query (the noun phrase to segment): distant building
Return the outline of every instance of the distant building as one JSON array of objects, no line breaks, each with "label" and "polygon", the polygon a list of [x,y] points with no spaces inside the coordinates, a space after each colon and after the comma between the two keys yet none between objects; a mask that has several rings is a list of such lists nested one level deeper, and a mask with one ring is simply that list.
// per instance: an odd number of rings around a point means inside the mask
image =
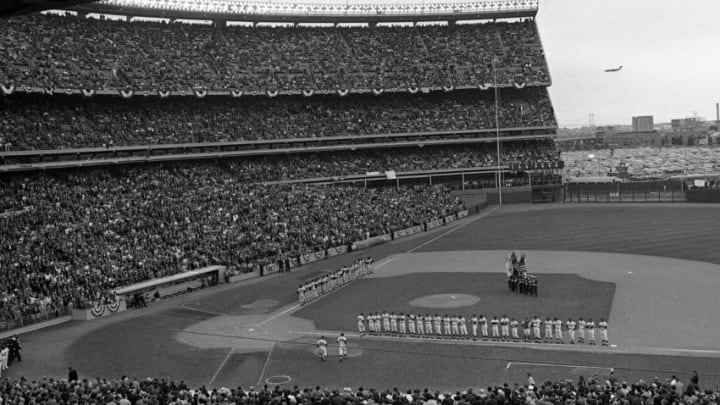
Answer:
[{"label": "distant building", "polygon": [[[625,147],[648,146],[658,146],[662,144],[662,136],[659,132],[654,130],[644,131],[619,131],[617,128],[610,126],[598,128],[598,137],[602,139],[603,143],[612,147]],[[635,116],[633,119],[633,128],[635,125]]]},{"label": "distant building", "polygon": [[712,128],[712,122],[695,117],[687,117],[689,118],[675,119],[671,120],[671,131],[666,134],[669,139],[669,143],[673,145],[701,145],[713,144],[716,140],[711,135],[715,132]]},{"label": "distant building", "polygon": [[671,127],[674,132],[685,132],[685,131],[698,129],[704,126],[703,121],[695,117],[686,117],[688,118],[676,119],[671,119]]},{"label": "distant building", "polygon": [[637,116],[632,118],[632,132],[648,132],[654,130],[654,121],[653,116]]}]

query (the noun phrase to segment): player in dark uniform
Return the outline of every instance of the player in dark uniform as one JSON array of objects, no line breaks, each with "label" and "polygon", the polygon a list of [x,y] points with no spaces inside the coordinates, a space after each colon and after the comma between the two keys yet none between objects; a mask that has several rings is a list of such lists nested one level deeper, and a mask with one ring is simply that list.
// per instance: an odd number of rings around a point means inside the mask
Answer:
[{"label": "player in dark uniform", "polygon": [[530,295],[532,295],[536,297],[538,296],[538,280],[536,276],[531,276],[529,289]]},{"label": "player in dark uniform", "polygon": [[521,325],[523,330],[524,340],[524,342],[528,342],[527,343],[531,342],[531,324],[527,317],[522,321]]}]

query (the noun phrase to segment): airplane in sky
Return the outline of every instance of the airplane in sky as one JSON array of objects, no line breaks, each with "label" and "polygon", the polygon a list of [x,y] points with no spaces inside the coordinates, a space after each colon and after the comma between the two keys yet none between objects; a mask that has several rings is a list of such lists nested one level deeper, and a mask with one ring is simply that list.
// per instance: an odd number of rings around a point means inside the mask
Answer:
[{"label": "airplane in sky", "polygon": [[621,64],[618,68],[608,69],[604,70],[604,72],[619,72],[623,67]]}]

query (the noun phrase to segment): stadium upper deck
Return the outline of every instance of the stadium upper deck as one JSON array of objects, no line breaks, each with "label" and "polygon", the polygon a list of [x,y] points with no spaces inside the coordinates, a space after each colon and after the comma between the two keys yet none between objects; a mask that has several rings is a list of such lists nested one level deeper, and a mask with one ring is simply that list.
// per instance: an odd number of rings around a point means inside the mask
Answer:
[{"label": "stadium upper deck", "polygon": [[363,92],[442,90],[500,87],[548,86],[551,82],[541,43],[534,21],[400,28],[272,28],[117,22],[74,17],[30,15],[0,20],[0,28],[5,34],[0,42],[0,58],[5,61],[0,67],[0,81],[6,94],[16,91],[37,92],[109,92],[113,94],[139,92],[164,95],[177,94],[222,94],[265,93],[269,95],[326,92],[344,94]]}]

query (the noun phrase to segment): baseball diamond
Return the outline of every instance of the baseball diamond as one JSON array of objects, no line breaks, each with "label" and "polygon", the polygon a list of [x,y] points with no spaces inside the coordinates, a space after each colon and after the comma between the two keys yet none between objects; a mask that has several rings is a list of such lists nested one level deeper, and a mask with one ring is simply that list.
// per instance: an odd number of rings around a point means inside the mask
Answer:
[{"label": "baseball diamond", "polygon": [[[532,206],[491,209],[446,228],[344,256],[338,256],[281,276],[273,276],[245,285],[227,285],[171,299],[157,305],[88,323],[70,323],[29,334],[24,338],[25,349],[34,353],[21,370],[27,377],[63,374],[62,368],[47,369],[54,359],[72,364],[92,375],[111,376],[131,367],[140,375],[179,375],[188,383],[220,386],[232,384],[256,385],[268,380],[302,385],[321,380],[330,386],[411,386],[424,384],[428,375],[420,370],[443,368],[443,376],[432,375],[440,389],[459,389],[480,380],[492,383],[521,378],[526,369],[543,378],[571,378],[578,375],[606,374],[611,367],[624,379],[659,373],[685,374],[696,369],[708,379],[720,379],[717,366],[718,315],[706,306],[713,301],[720,282],[714,275],[720,270],[709,228],[694,227],[714,209],[707,207],[621,205],[610,207],[539,208]],[[356,314],[376,311],[471,314],[552,317],[608,318],[611,347],[525,344],[390,336],[359,336],[356,331]],[[376,258],[374,273],[305,307],[298,306],[293,292],[296,282],[321,269],[337,267],[369,254]],[[510,293],[505,283],[504,260],[510,248],[525,252],[532,271],[542,277],[543,291],[537,298]],[[314,341],[322,334],[331,338],[343,330],[349,338],[349,359],[340,367],[331,362],[325,367],[314,361]],[[493,235],[493,240],[513,240],[500,250],[487,249],[480,235]],[[571,231],[581,220],[588,228],[586,239]],[[613,234],[638,242],[632,245],[616,243]],[[333,339],[328,348],[330,359],[338,353]],[[660,221],[667,232],[661,235],[655,232]],[[687,252],[706,252],[700,258]],[[720,235],[720,228],[711,226],[715,235]]]}]

